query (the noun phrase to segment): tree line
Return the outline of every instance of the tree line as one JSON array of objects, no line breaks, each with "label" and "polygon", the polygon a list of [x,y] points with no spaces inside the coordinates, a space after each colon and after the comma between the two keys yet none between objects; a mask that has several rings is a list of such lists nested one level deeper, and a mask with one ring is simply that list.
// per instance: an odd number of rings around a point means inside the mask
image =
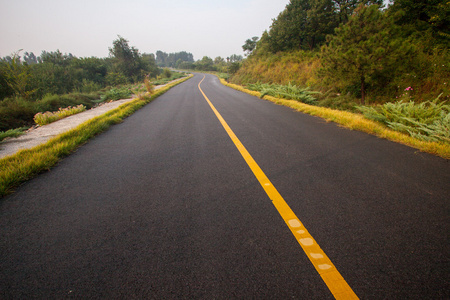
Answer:
[{"label": "tree line", "polygon": [[230,72],[234,72],[238,69],[243,58],[241,55],[234,54],[229,56],[230,57],[223,58],[219,56],[213,59],[208,56],[204,56],[202,59],[195,61],[192,54],[184,51],[175,53],[168,53],[158,50],[156,53],[156,62],[159,67],[165,67],[188,70],[209,71]]},{"label": "tree line", "polygon": [[161,71],[157,66],[154,54],[140,53],[138,49],[129,45],[129,41],[119,35],[109,49],[109,57],[105,58],[90,57],[79,58],[71,54],[64,54],[58,50],[53,52],[43,51],[40,56],[26,52],[21,56],[19,51],[9,56],[0,59],[0,99],[11,97],[20,97],[26,100],[37,100],[48,94],[64,94],[76,91],[83,92],[91,92],[108,86],[112,86],[143,81],[145,76],[156,77]]}]

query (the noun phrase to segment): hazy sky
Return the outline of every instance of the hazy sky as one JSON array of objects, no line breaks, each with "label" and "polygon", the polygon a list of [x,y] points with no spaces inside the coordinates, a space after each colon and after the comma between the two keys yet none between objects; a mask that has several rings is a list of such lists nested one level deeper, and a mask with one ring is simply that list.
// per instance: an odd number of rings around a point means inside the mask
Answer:
[{"label": "hazy sky", "polygon": [[71,53],[78,57],[87,57],[91,56],[108,57],[108,48],[119,35],[129,40],[130,46],[135,46],[142,53],[155,53],[158,49],[168,53],[183,51],[192,52],[196,61],[206,55],[214,59],[218,56],[226,57],[232,54],[243,54],[242,47],[246,39],[256,36],[260,37],[264,30],[269,29],[272,22],[290,1],[288,0],[0,0],[0,58],[22,49],[26,52],[34,52],[35,56],[40,56],[42,50],[51,51],[59,50],[64,53]]}]

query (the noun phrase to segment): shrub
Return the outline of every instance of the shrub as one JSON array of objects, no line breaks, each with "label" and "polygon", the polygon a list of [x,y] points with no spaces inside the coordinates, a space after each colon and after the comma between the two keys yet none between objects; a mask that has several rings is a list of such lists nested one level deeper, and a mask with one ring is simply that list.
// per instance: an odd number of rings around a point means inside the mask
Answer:
[{"label": "shrub", "polygon": [[21,128],[6,130],[8,131],[0,131],[0,141],[1,141],[8,137],[17,137],[25,133],[23,132],[29,128],[27,127],[21,127]]},{"label": "shrub", "polygon": [[71,115],[76,114],[82,112],[86,110],[86,108],[84,105],[80,104],[79,106],[73,107],[61,108],[56,112],[49,112],[49,111],[42,113],[37,113],[34,117],[34,119],[35,123],[42,126],[56,121]]},{"label": "shrub", "polygon": [[108,91],[101,97],[101,101],[114,100],[126,99],[131,97],[132,93],[132,92],[129,88],[125,87],[121,87],[123,88],[113,88]]},{"label": "shrub", "polygon": [[427,141],[442,142],[450,143],[450,106],[444,102],[438,103],[439,97],[432,101],[428,101],[420,103],[399,101],[394,103],[386,103],[383,105],[375,107],[359,106],[356,108],[363,113],[365,117],[385,124],[393,129],[410,135],[416,138]]}]

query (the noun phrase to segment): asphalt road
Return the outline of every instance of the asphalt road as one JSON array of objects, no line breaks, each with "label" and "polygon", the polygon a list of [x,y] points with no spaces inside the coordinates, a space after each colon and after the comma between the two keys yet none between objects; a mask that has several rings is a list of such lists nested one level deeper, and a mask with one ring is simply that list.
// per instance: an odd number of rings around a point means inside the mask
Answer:
[{"label": "asphalt road", "polygon": [[[0,299],[122,298],[127,299],[333,299],[332,295],[213,112],[198,88],[202,75],[196,74],[194,78],[174,88],[105,133],[93,139],[50,171],[24,184],[12,195],[0,200]],[[362,299],[450,299],[449,262],[450,165],[449,161],[362,133],[341,128],[334,124],[253,97],[222,86],[214,76],[206,75],[201,88],[300,220],[317,242],[355,293]]]}]

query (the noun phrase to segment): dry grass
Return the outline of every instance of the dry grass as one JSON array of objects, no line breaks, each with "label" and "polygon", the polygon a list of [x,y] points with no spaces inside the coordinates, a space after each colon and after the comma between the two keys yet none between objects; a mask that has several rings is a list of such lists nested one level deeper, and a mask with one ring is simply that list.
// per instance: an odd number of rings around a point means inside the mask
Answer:
[{"label": "dry grass", "polygon": [[[299,101],[281,99],[270,96],[264,96],[264,99],[280,105],[290,107],[298,111],[306,113],[311,115],[320,117],[328,121],[331,121],[349,129],[362,131],[367,133],[412,147],[424,152],[430,153],[446,159],[450,159],[450,145],[442,143],[422,141],[405,134],[392,130],[385,126],[377,122],[366,119],[363,115],[359,114],[336,110],[328,108],[313,106],[298,102]],[[248,90],[241,86],[234,84],[228,83],[224,80],[220,79],[221,83],[237,90],[259,97],[261,93]]]}]

